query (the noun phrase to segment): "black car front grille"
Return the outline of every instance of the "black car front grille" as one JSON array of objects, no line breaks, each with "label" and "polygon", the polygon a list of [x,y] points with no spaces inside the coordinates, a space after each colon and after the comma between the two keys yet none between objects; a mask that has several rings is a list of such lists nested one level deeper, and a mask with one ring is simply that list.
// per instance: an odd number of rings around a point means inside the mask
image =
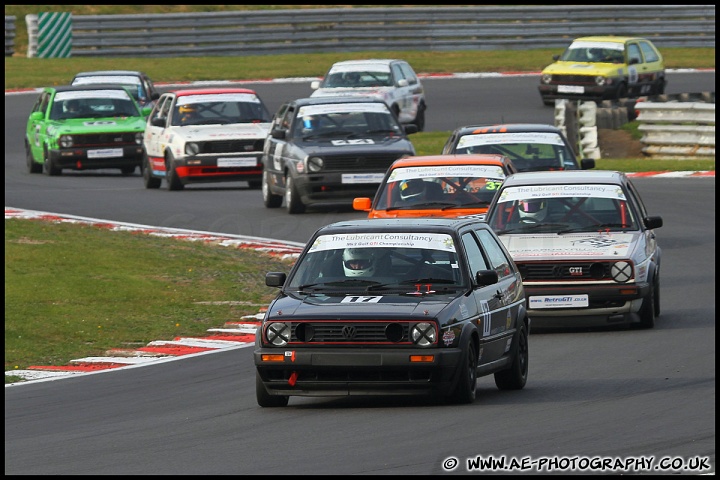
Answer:
[{"label": "black car front grille", "polygon": [[251,139],[247,140],[233,140],[211,141],[199,142],[200,154],[242,153],[253,152],[260,152],[263,150],[264,140],[258,139]]},{"label": "black car front grille", "polygon": [[74,147],[93,147],[133,145],[137,145],[135,140],[136,136],[136,132],[120,132],[118,133],[104,133],[94,134],[72,135]]},{"label": "black car front grille", "polygon": [[374,154],[364,155],[329,155],[323,157],[326,171],[338,170],[339,171],[386,171],[394,161],[400,158],[403,154],[391,154],[393,155],[384,154],[372,155]]},{"label": "black car front grille", "polygon": [[412,344],[409,337],[410,321],[367,321],[351,322],[303,321],[301,322],[293,322],[291,331],[290,344],[317,345],[323,344],[342,345],[374,344],[381,345],[395,345]]},{"label": "black car front grille", "polygon": [[586,281],[611,280],[611,266],[613,262],[579,262],[562,262],[528,263],[516,262],[522,276],[522,281]]},{"label": "black car front grille", "polygon": [[552,83],[559,84],[572,84],[591,85],[595,85],[595,75],[552,75]]}]

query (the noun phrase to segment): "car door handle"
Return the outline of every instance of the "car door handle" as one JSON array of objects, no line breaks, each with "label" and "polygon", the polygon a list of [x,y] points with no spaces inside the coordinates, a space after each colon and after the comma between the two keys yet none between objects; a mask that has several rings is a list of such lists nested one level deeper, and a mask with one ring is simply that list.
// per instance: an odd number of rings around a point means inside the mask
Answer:
[{"label": "car door handle", "polygon": [[498,290],[493,296],[495,298],[502,300],[504,298],[505,294],[501,291]]}]

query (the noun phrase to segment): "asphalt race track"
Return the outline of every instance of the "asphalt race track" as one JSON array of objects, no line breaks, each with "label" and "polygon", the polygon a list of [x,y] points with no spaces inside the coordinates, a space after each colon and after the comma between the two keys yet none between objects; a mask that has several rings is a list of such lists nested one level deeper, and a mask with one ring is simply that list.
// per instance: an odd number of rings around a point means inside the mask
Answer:
[{"label": "asphalt race track", "polygon": [[[662,215],[665,225],[656,231],[663,254],[661,282],[662,312],[653,330],[616,330],[532,332],[530,338],[530,375],[524,391],[500,392],[490,377],[480,378],[477,399],[472,405],[446,405],[411,397],[291,398],[288,408],[264,409],[256,406],[252,347],[232,349],[134,368],[11,386],[5,388],[5,474],[75,475],[252,474],[396,474],[491,473],[491,468],[475,460],[506,460],[493,473],[715,473],[715,177],[651,177],[634,180],[651,215]],[[117,172],[65,172],[59,177],[27,174],[22,142],[25,122],[35,95],[5,95],[5,206],[160,227],[170,227],[303,243],[318,226],[337,220],[363,216],[341,205],[290,216],[284,209],[265,210],[259,192],[241,184],[194,185],[179,192],[145,189],[139,173],[124,178]],[[465,79],[435,78],[424,80],[428,96],[427,131],[450,130],[459,124],[520,121],[552,123],[553,108],[542,106],[537,90],[537,75]],[[715,71],[669,73],[668,93],[715,91]],[[273,109],[285,98],[310,94],[308,82],[251,84]]]}]

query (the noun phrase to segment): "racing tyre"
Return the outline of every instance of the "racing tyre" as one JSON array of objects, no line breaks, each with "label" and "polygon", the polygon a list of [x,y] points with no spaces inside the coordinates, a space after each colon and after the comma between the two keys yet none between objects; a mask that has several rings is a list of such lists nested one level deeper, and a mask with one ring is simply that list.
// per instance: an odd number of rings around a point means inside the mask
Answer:
[{"label": "racing tyre", "polygon": [[462,363],[458,371],[458,381],[453,391],[450,396],[450,400],[454,403],[464,404],[471,403],[476,399],[478,355],[473,342],[468,342],[464,357],[462,357]]},{"label": "racing tyre", "polygon": [[625,83],[621,83],[618,88],[618,89],[616,93],[616,100],[618,100],[623,99],[628,97],[628,93],[627,86]]},{"label": "racing tyre", "polygon": [[262,178],[262,184],[261,188],[264,205],[268,208],[278,208],[281,206],[283,198],[281,195],[277,195],[272,193],[270,187],[269,180],[269,176],[268,172],[264,170]]},{"label": "racing tyre", "polygon": [[425,113],[426,107],[424,104],[420,104],[422,105],[419,105],[416,117],[413,123],[417,126],[418,131],[421,132],[424,130],[425,124]]},{"label": "racing tyre", "polygon": [[52,161],[49,157],[47,150],[44,150],[44,160],[43,169],[45,174],[49,176],[56,176],[61,175],[62,169],[55,166]]},{"label": "racing tyre", "polygon": [[497,387],[502,390],[518,390],[523,388],[526,383],[528,374],[529,358],[529,349],[528,332],[524,323],[521,323],[518,332],[518,344],[512,364],[510,368],[496,373],[494,375],[495,382]]},{"label": "racing tyre", "polygon": [[32,174],[41,173],[43,169],[43,165],[39,164],[40,163],[35,162],[30,148],[27,142],[25,146],[26,152],[26,158],[28,173]]},{"label": "racing tyre", "polygon": [[250,189],[254,189],[256,190],[261,188],[262,184],[262,182],[260,181],[254,180],[256,181],[248,181],[248,184]]},{"label": "racing tyre", "polygon": [[653,328],[656,315],[655,312],[655,284],[654,283],[648,295],[643,299],[643,302],[639,312],[640,322],[639,324],[640,328],[647,329]]},{"label": "racing tyre", "polygon": [[283,407],[288,405],[289,396],[277,395],[270,395],[265,388],[258,372],[256,370],[256,397],[258,405],[265,408]]},{"label": "racing tyre", "polygon": [[299,194],[294,184],[292,177],[289,174],[286,179],[285,199],[287,212],[291,214],[302,213],[305,211],[305,206],[302,202]]},{"label": "racing tyre", "polygon": [[182,190],[184,187],[180,180],[174,167],[174,159],[172,154],[168,154],[166,161],[166,169],[167,175],[166,179],[167,183],[167,189],[170,191],[175,191]]},{"label": "racing tyre", "polygon": [[143,181],[146,189],[159,189],[162,180],[153,176],[151,167],[148,156],[144,155],[142,170]]},{"label": "racing tyre", "polygon": [[136,167],[134,166],[128,166],[120,168],[122,175],[127,176],[128,176],[134,173],[136,169]]}]

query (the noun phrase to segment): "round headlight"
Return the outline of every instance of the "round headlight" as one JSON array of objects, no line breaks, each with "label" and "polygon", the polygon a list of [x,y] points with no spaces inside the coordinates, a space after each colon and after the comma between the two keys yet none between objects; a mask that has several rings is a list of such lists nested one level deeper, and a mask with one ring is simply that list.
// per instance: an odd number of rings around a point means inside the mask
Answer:
[{"label": "round headlight", "polygon": [[143,136],[144,136],[143,132],[137,132],[135,135],[135,143],[139,145],[142,145],[143,141]]},{"label": "round headlight", "polygon": [[324,160],[320,157],[310,157],[308,160],[308,170],[311,172],[318,172],[322,170],[324,165]]},{"label": "round headlight", "polygon": [[434,323],[422,322],[414,325],[413,326],[410,333],[412,341],[418,346],[422,347],[429,346],[435,343],[437,337],[437,333]]},{"label": "round headlight", "polygon": [[185,146],[185,153],[188,155],[196,155],[199,153],[200,149],[198,143],[188,142]]},{"label": "round headlight", "polygon": [[602,76],[597,76],[596,75],[595,80],[596,85],[601,86],[612,83],[607,79],[609,78]]},{"label": "round headlight", "polygon": [[544,84],[548,84],[551,83],[552,79],[552,75],[550,74],[542,74],[541,78],[541,82]]},{"label": "round headlight", "polygon": [[618,261],[611,265],[610,272],[611,276],[613,280],[619,283],[625,283],[633,278],[633,267],[631,262],[625,261]]},{"label": "round headlight", "polygon": [[275,323],[270,323],[267,327],[266,332],[266,336],[268,340],[272,345],[277,346],[286,346],[290,338],[291,332],[291,328],[289,324],[277,322]]},{"label": "round headlight", "polygon": [[71,135],[61,135],[59,138],[59,143],[61,147],[65,148],[69,148],[73,146],[73,139]]}]

